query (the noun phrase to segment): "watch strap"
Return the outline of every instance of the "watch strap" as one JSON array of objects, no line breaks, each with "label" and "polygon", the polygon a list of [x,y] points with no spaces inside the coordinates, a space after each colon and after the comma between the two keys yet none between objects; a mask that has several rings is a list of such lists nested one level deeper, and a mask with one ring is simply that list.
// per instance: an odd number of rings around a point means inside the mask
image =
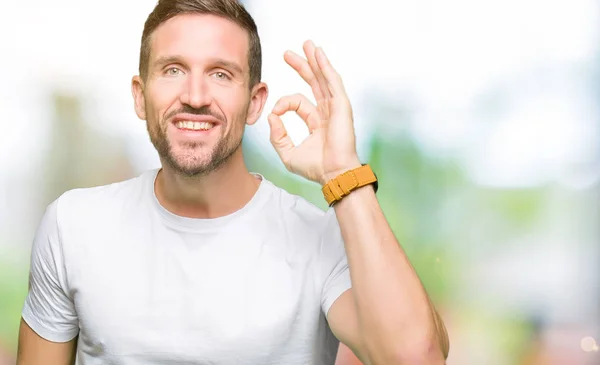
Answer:
[{"label": "watch strap", "polygon": [[368,164],[364,164],[357,168],[344,172],[328,182],[322,188],[323,195],[329,206],[331,206],[354,190],[367,185],[377,183],[377,178],[371,168]]}]

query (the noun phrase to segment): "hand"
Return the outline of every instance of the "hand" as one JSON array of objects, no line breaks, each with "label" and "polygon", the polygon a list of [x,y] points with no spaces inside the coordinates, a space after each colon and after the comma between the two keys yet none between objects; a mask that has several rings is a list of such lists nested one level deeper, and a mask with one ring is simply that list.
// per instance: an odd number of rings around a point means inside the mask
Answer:
[{"label": "hand", "polygon": [[[310,85],[316,101],[316,106],[303,95],[297,94],[283,97],[277,102],[268,118],[270,129],[270,140],[286,168],[291,172],[323,185],[340,174],[361,165],[357,154],[351,104],[348,98],[340,76],[332,66],[321,48],[316,48],[311,41],[306,41],[303,47],[306,59],[290,51],[286,52],[284,56],[285,61]],[[293,111],[307,124],[310,134],[301,144],[295,146],[288,134],[280,117],[289,111]]]}]

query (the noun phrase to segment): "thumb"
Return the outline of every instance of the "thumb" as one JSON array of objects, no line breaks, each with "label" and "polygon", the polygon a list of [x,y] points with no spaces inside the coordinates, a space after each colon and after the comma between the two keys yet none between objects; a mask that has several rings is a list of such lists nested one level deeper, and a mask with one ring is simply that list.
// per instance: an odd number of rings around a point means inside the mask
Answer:
[{"label": "thumb", "polygon": [[288,134],[283,122],[279,116],[273,113],[270,113],[267,118],[269,123],[270,129],[270,139],[271,143],[282,160],[285,164],[285,158],[291,150],[295,147],[293,142]]}]

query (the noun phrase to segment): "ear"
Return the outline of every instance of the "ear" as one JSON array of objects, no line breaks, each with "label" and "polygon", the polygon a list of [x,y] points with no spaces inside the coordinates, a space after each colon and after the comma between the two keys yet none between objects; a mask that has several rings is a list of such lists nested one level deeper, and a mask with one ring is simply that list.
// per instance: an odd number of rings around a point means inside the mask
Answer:
[{"label": "ear", "polygon": [[146,120],[146,114],[144,90],[144,85],[142,79],[137,75],[132,78],[132,93],[134,100],[135,111],[138,117],[143,120]]},{"label": "ear", "polygon": [[268,95],[268,88],[266,84],[262,82],[260,82],[252,88],[251,95],[250,103],[247,117],[246,124],[251,125],[255,124],[261,114],[267,99]]}]

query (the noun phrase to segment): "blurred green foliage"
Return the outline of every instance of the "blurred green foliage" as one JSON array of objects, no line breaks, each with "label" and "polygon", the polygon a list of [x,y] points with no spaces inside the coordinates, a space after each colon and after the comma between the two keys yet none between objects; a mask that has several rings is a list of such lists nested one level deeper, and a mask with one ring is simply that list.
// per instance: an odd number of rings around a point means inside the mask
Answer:
[{"label": "blurred green foliage", "polygon": [[0,350],[3,348],[12,353],[16,353],[16,348],[18,337],[18,329],[20,321],[20,314],[27,291],[28,281],[28,267],[23,267],[23,265],[18,265],[12,260],[9,261],[7,256],[0,255]]}]

